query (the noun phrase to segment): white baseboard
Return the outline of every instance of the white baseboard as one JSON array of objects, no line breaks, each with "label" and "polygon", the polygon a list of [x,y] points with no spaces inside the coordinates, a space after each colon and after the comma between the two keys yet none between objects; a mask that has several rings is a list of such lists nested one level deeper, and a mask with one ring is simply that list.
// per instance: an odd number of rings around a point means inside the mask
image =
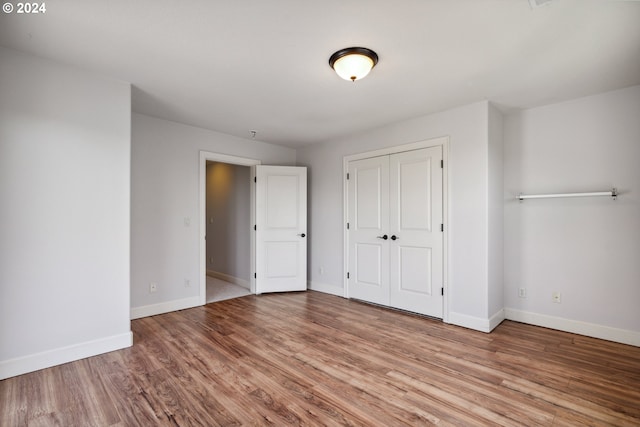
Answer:
[{"label": "white baseboard", "polygon": [[500,309],[499,311],[489,318],[489,330],[491,331],[501,324],[505,319],[505,314],[504,309]]},{"label": "white baseboard", "polygon": [[250,281],[239,278],[223,273],[211,270],[207,270],[207,275],[216,278],[235,284],[250,290]]},{"label": "white baseboard", "polygon": [[315,281],[308,281],[307,284],[308,289],[329,294],[334,295],[341,297],[344,297],[344,288],[341,286],[323,283]]},{"label": "white baseboard", "polygon": [[497,326],[505,317],[500,318],[500,312],[488,319],[476,317],[454,312],[449,312],[448,322],[447,323],[487,333]]},{"label": "white baseboard", "polygon": [[130,311],[130,316],[131,320],[180,310],[199,306],[203,305],[200,296],[192,297],[178,300],[174,300],[156,304],[136,307],[132,307]]},{"label": "white baseboard", "polygon": [[133,334],[130,332],[68,346],[4,361],[0,361],[0,380],[66,363],[132,346],[133,342]]},{"label": "white baseboard", "polygon": [[616,342],[640,347],[640,332],[609,327],[601,325],[541,314],[506,308],[504,310],[506,319],[534,325],[558,330]]}]

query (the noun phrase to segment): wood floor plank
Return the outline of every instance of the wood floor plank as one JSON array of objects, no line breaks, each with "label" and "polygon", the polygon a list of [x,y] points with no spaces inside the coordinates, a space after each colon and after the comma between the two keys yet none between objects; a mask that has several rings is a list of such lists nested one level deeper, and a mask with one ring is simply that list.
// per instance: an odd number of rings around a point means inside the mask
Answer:
[{"label": "wood floor plank", "polygon": [[[27,425],[28,404],[31,397],[28,388],[37,374],[33,373],[29,379],[24,379],[24,376],[4,380],[0,382],[0,426],[20,426]],[[16,380],[21,377],[24,380]]]},{"label": "wood floor plank", "polygon": [[639,419],[614,410],[614,409],[599,405],[589,400],[570,395],[550,389],[523,379],[517,379],[515,380],[505,380],[504,385],[511,389],[547,402],[553,402],[556,406],[574,411],[588,416],[594,420],[598,420],[604,423],[610,423],[611,425],[628,426],[637,426],[639,423]]},{"label": "wood floor plank", "polygon": [[261,425],[394,426],[407,425],[468,426],[513,426],[640,425],[640,348],[507,321],[488,334],[448,325],[433,319],[310,291],[245,297],[133,321],[134,347],[0,381],[0,426],[80,425],[85,426],[228,426]]}]

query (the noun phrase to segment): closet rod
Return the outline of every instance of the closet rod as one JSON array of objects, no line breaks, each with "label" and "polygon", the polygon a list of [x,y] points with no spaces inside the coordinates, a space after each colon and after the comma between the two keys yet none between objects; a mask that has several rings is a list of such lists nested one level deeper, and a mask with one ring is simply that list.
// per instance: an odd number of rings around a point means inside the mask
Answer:
[{"label": "closet rod", "polygon": [[538,194],[528,195],[520,194],[517,198],[521,201],[527,199],[550,198],[576,197],[587,197],[608,196],[613,198],[613,200],[616,200],[618,194],[616,188],[613,188],[612,191],[598,192],[569,193],[545,194]]}]

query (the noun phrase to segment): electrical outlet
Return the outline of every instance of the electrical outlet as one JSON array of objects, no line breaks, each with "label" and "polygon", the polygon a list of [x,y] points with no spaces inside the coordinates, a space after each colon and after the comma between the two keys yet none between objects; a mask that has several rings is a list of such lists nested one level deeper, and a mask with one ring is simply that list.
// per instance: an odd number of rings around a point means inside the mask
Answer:
[{"label": "electrical outlet", "polygon": [[192,285],[190,285],[190,281],[189,279],[185,279],[184,281],[184,285],[187,289],[188,288]]},{"label": "electrical outlet", "polygon": [[319,270],[319,274],[322,275],[324,274],[324,267],[320,267]]},{"label": "electrical outlet", "polygon": [[552,293],[552,299],[554,303],[561,303],[561,293],[556,291]]},{"label": "electrical outlet", "polygon": [[149,285],[149,293],[152,293],[157,291],[157,282],[150,282]]},{"label": "electrical outlet", "polygon": [[518,297],[521,298],[527,298],[527,293],[526,288],[519,288],[518,293]]},{"label": "electrical outlet", "polygon": [[213,257],[209,257],[209,263],[212,264],[213,264]]}]

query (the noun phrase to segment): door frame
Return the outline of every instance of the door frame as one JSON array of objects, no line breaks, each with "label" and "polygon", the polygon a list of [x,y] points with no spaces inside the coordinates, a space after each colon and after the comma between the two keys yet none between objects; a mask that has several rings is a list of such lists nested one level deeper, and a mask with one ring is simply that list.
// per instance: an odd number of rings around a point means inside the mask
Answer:
[{"label": "door frame", "polygon": [[[255,176],[255,166],[263,163],[259,160],[200,150],[199,155],[199,215],[200,219],[199,223],[200,231],[199,235],[200,245],[200,282],[199,297],[201,306],[206,304],[206,195],[206,167],[207,161],[211,161],[236,165],[250,167],[250,184],[253,183]],[[251,229],[255,223],[255,185],[250,185],[250,221],[246,226]],[[250,233],[250,256],[249,258],[250,266],[249,272],[255,272],[255,252],[256,248],[255,239],[255,233]],[[250,273],[250,292],[255,294],[256,288],[255,277]]]},{"label": "door frame", "polygon": [[443,302],[443,322],[448,323],[449,319],[449,301],[448,296],[449,292],[448,285],[449,280],[448,255],[449,217],[448,211],[449,139],[448,135],[429,139],[360,153],[349,155],[343,157],[343,222],[344,226],[343,231],[343,269],[344,273],[343,280],[344,297],[349,299],[349,291],[347,273],[349,269],[349,234],[346,225],[349,219],[349,199],[347,174],[349,170],[349,162],[374,157],[438,146],[442,147],[443,162],[442,201],[444,230],[443,237],[443,287],[444,291]]}]

